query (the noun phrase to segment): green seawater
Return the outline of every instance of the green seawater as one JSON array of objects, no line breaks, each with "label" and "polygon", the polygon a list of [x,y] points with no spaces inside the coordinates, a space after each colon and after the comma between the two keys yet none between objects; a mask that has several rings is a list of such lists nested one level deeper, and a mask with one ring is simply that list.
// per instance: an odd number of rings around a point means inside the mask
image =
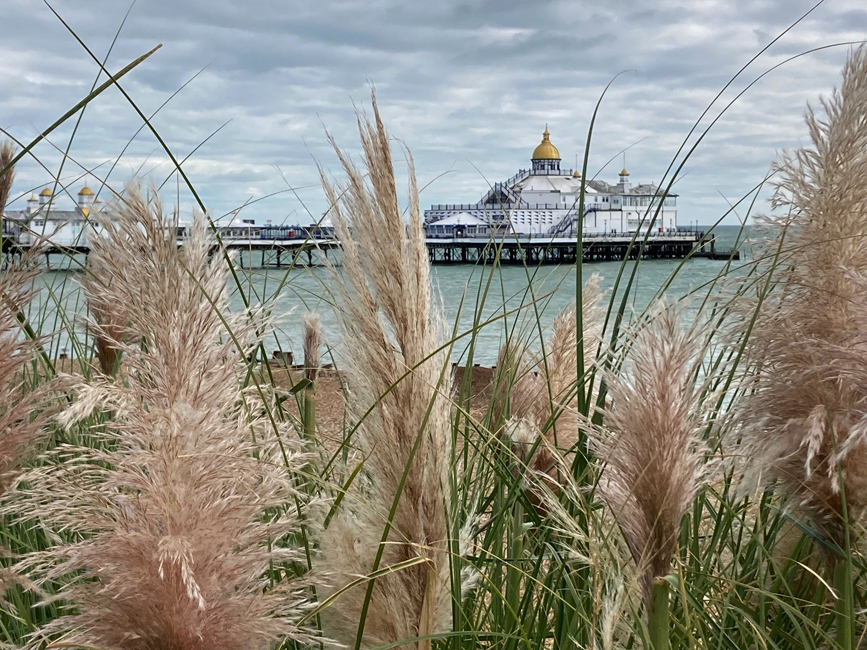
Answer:
[{"label": "green seawater", "polygon": [[[551,323],[558,312],[576,298],[576,270],[574,265],[533,267],[528,269],[515,265],[495,268],[456,264],[433,266],[432,278],[435,293],[439,295],[449,328],[457,337],[452,352],[453,361],[465,364],[468,360],[471,332],[475,329],[472,363],[493,365],[500,347],[510,332],[518,332],[536,347],[541,336],[547,336]],[[292,350],[301,361],[301,315],[312,310],[320,314],[329,351],[339,365],[341,338],[333,311],[335,299],[328,271],[322,267],[292,269],[238,269],[247,301],[253,305],[269,303],[276,330],[265,341],[266,350]],[[82,339],[86,324],[86,308],[77,283],[80,273],[46,272],[41,277],[44,287],[30,308],[30,318],[41,332],[58,332],[50,343],[53,355],[64,351],[71,356],[81,355],[74,338]],[[627,299],[626,316],[642,310],[672,275],[677,273],[665,293],[671,299],[690,296],[688,304],[697,309],[725,265],[723,261],[700,259],[685,260],[645,260],[640,263],[634,284]],[[583,264],[582,271],[584,279],[599,273],[606,298],[610,298],[622,264],[615,262]],[[719,227],[717,231],[717,249],[729,249],[739,234],[738,227]],[[230,303],[233,310],[243,308],[244,301],[238,290],[233,289]],[[633,262],[625,266],[620,288],[616,297],[619,305]],[[742,247],[742,260],[731,264],[733,274],[749,260],[748,247]],[[72,326],[80,336],[72,338],[64,330]]]}]

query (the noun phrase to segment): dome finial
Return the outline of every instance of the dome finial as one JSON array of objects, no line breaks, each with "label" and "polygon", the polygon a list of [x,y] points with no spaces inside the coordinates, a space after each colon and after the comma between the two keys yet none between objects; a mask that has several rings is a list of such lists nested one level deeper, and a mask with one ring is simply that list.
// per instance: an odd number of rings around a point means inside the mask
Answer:
[{"label": "dome finial", "polygon": [[558,150],[550,141],[550,134],[546,123],[542,136],[542,141],[534,150],[531,160],[560,160],[560,155]]}]

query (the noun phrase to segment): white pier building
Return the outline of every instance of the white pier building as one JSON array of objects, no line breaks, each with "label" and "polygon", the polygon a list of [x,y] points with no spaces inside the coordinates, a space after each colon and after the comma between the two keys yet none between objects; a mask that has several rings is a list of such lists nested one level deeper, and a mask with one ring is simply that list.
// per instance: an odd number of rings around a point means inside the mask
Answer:
[{"label": "white pier building", "polygon": [[87,219],[91,212],[98,209],[100,201],[96,200],[94,193],[89,187],[85,186],[78,192],[75,208],[71,210],[58,208],[56,198],[50,189],[46,188],[41,191],[38,197],[31,195],[24,210],[16,211],[7,211],[3,217],[3,234],[11,237],[20,245],[26,247],[43,242],[54,246],[74,249],[88,247],[88,234],[93,231],[93,224]]},{"label": "white pier building", "polygon": [[[428,237],[461,237],[488,236],[493,232],[507,232],[519,235],[564,237],[574,234],[578,223],[579,197],[582,181],[579,170],[560,169],[561,157],[546,127],[541,142],[533,151],[530,169],[521,170],[505,182],[497,183],[475,204],[434,204],[424,213]],[[626,235],[637,232],[645,233],[656,215],[652,234],[677,232],[676,194],[665,194],[653,183],[632,185],[628,171],[624,168],[620,173],[618,182],[612,185],[600,180],[590,180],[585,185],[584,232],[589,235]]]}]

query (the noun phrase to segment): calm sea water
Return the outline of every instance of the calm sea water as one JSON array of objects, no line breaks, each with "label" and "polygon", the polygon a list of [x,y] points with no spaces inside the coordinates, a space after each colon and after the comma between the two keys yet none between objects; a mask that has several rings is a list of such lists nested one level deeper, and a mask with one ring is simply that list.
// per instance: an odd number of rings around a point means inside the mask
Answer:
[{"label": "calm sea water", "polygon": [[[504,266],[495,270],[469,265],[443,265],[433,267],[432,277],[435,290],[441,295],[447,321],[459,337],[477,328],[473,362],[492,365],[508,331],[515,330],[536,341],[546,335],[551,322],[558,312],[575,299],[576,269],[574,265],[537,267],[527,270],[518,266]],[[272,301],[277,328],[266,343],[267,349],[291,350],[301,358],[301,315],[308,310],[318,312],[322,319],[326,342],[339,359],[340,339],[333,312],[334,297],[330,288],[331,281],[325,268],[285,269],[245,270],[241,275],[248,301],[253,304]],[[720,261],[697,259],[642,261],[628,302],[630,310],[640,311],[659,291],[661,286],[678,271],[666,292],[671,298],[694,295],[693,303],[698,304],[725,264]],[[54,352],[65,351],[73,357],[79,353],[63,330],[67,322],[80,323],[86,312],[77,284],[77,274],[50,272],[42,275],[46,286],[33,306],[33,320],[42,320],[42,331],[61,331],[52,343]],[[582,271],[585,279],[595,273],[601,276],[601,286],[610,298],[621,264],[613,262],[583,264]],[[738,235],[738,227],[722,227],[718,229],[717,249],[728,249]],[[454,343],[453,361],[465,362],[470,338],[467,334]],[[241,309],[244,300],[236,289],[230,301],[233,309]]]}]

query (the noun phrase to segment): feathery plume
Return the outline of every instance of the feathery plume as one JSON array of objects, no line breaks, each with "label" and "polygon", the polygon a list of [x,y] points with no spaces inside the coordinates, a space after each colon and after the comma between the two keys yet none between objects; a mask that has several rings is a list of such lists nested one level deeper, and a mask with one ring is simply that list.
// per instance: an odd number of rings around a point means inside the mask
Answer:
[{"label": "feathery plume", "polygon": [[306,460],[284,437],[279,451],[273,430],[263,422],[263,404],[239,389],[247,350],[235,347],[254,345],[250,314],[228,314],[227,267],[220,256],[209,257],[211,245],[204,216],[195,214],[190,236],[179,249],[173,221],[165,216],[156,193],[146,196],[132,183],[121,201],[96,218],[102,231],[91,246],[108,282],[91,284],[89,298],[100,308],[109,303],[122,305],[129,340],[114,338],[110,344],[123,352],[128,371],[122,383],[105,379],[81,389],[91,404],[112,403],[114,418],[93,434],[99,443],[87,449],[60,445],[41,465],[20,477],[20,496],[5,510],[21,520],[35,520],[53,535],[54,547],[30,554],[20,563],[37,581],[64,584],[58,596],[74,607],[42,628],[32,640],[33,647],[59,635],[65,645],[133,650],[159,648],[175,650],[267,648],[284,638],[307,638],[293,623],[309,606],[297,582],[268,580],[269,569],[297,559],[297,552],[279,542],[299,530],[294,507],[284,507],[302,497],[294,488],[290,471]]},{"label": "feathery plume", "polygon": [[[399,207],[389,140],[372,95],[374,121],[358,116],[366,170],[359,170],[332,141],[348,180],[345,187],[335,186],[322,175],[323,186],[330,203],[336,231],[343,248],[342,273],[333,272],[342,303],[337,315],[344,341],[343,367],[349,381],[348,409],[358,424],[354,440],[364,457],[365,476],[356,480],[337,515],[323,533],[323,567],[346,584],[374,570],[377,553],[381,553],[379,568],[403,566],[373,581],[362,639],[365,648],[448,630],[451,626],[448,490],[451,453],[448,388],[442,385],[449,362],[447,349],[438,351],[447,339],[441,308],[431,297],[428,257],[411,157],[407,154],[410,178],[407,225]],[[354,644],[370,581],[344,592],[326,618],[335,637],[345,644]],[[379,543],[388,524],[390,528],[384,546]],[[397,496],[393,518],[388,515]]]},{"label": "feathery plume", "polygon": [[[101,372],[106,375],[112,375],[117,372],[121,357],[120,348],[114,345],[113,341],[122,340],[125,330],[126,323],[123,316],[123,310],[118,306],[114,306],[113,311],[107,312],[97,305],[95,300],[89,300],[89,308],[94,321],[90,326],[95,333],[94,342],[95,353]],[[92,296],[99,293],[93,289],[92,280],[84,280],[82,284],[87,296]]]},{"label": "feathery plume", "polygon": [[[513,440],[516,452],[523,457],[540,436],[544,439],[529,463],[536,473],[549,475],[553,482],[550,487],[559,483],[557,462],[574,449],[578,432],[577,392],[584,384],[584,378],[578,376],[578,341],[576,305],[572,302],[558,314],[552,325],[552,332],[545,345],[540,358],[534,365],[523,361],[511,389],[511,421],[522,420],[525,424],[518,429],[513,426],[507,427],[507,432],[524,431],[524,440]],[[602,333],[603,312],[601,306],[600,276],[594,273],[584,284],[582,298],[583,350],[585,375],[594,365],[597,345]]]},{"label": "feathery plume", "polygon": [[[22,339],[18,316],[32,297],[32,292],[29,288],[34,276],[33,272],[14,267],[0,270],[0,497],[4,494],[14,479],[23,461],[32,454],[42,435],[45,415],[37,415],[44,406],[44,388],[34,388],[22,378],[22,370],[36,355],[35,344],[30,340]],[[0,603],[9,586],[15,583],[26,584],[19,572],[0,566]],[[0,548],[0,554],[5,555],[5,549]]]},{"label": "feathery plume", "polygon": [[753,369],[744,397],[738,399],[737,431],[746,441],[745,456],[751,460],[752,475],[775,480],[791,501],[833,540],[843,545],[845,526],[843,494],[851,521],[860,516],[867,506],[867,383],[863,374],[867,363],[867,340],[862,325],[867,299],[867,215],[867,49],[862,47],[850,54],[844,68],[842,86],[820,102],[826,116],[822,119],[810,107],[805,116],[813,146],[784,155],[777,167],[780,176],[772,204],[786,212],[783,216],[764,218],[759,224],[771,235],[757,256],[774,275],[773,289],[761,304],[747,304],[745,321],[749,322],[758,308],[745,351]]},{"label": "feathery plume", "polygon": [[315,438],[316,432],[316,392],[315,383],[321,366],[320,352],[322,333],[321,322],[318,314],[309,313],[302,316],[304,364],[305,379],[310,383],[303,391],[303,424],[305,435],[309,440]]},{"label": "feathery plume", "polygon": [[10,166],[16,152],[14,143],[10,140],[6,140],[0,147],[0,222],[2,222],[2,216],[7,204],[14,180],[14,166],[10,167],[5,173],[2,173],[4,169]]},{"label": "feathery plume", "polygon": [[24,381],[21,372],[36,356],[37,350],[35,341],[23,338],[19,316],[33,296],[32,282],[37,272],[24,263],[0,271],[0,494],[5,492],[22,460],[31,452],[40,436],[44,418],[36,416],[44,405],[42,399],[45,389],[35,388]]},{"label": "feathery plume", "polygon": [[[32,341],[23,339],[19,316],[33,296],[32,282],[36,274],[28,257],[17,265],[0,271],[0,494],[4,493],[14,472],[26,454],[33,449],[34,444],[40,433],[42,420],[35,417],[43,392],[24,385],[20,372],[36,355],[36,344]],[[7,139],[0,148],[0,232],[2,228],[3,215],[15,176],[14,166],[10,166],[16,153],[14,143]]]},{"label": "feathery plume", "polygon": [[[46,384],[35,387],[23,378],[22,370],[37,356],[38,342],[22,336],[21,318],[27,305],[36,293],[31,285],[38,271],[32,266],[32,252],[14,265],[0,271],[0,496],[4,495],[25,460],[34,453],[37,445],[43,436],[48,404],[45,398],[48,389]],[[6,140],[0,148],[0,242],[2,242],[3,215],[14,179],[14,168],[11,164],[15,154],[15,146],[11,140]],[[14,583],[29,587],[28,581],[16,571],[0,566],[0,600],[4,596],[8,587]],[[0,547],[0,554],[6,551]]]},{"label": "feathery plume", "polygon": [[492,376],[491,395],[491,430],[495,432],[502,431],[512,411],[511,396],[516,383],[527,374],[531,372],[526,343],[517,336],[512,335],[499,349],[496,364],[496,369]]},{"label": "feathery plume", "polygon": [[114,281],[110,269],[105,267],[103,255],[93,255],[88,260],[87,272],[81,281],[87,300],[88,308],[92,317],[90,328],[94,333],[94,350],[101,372],[109,377],[117,372],[121,355],[121,348],[114,344],[115,341],[122,341],[126,332],[127,318],[124,304],[116,303],[106,299],[110,294],[107,287]]},{"label": "feathery plume", "polygon": [[320,352],[322,336],[322,332],[321,321],[319,315],[314,313],[309,313],[302,316],[303,340],[303,347],[305,374],[305,378],[311,381],[315,381],[318,375],[321,365]]},{"label": "feathery plume", "polygon": [[[37,357],[38,341],[23,337],[20,318],[34,294],[32,283],[37,273],[28,254],[20,263],[0,271],[0,496],[4,496],[14,481],[23,463],[36,452],[38,445],[45,436],[44,426],[50,409],[47,398],[50,382],[34,386],[35,378],[26,379],[23,370]],[[30,586],[29,582],[18,570],[0,567],[0,603],[10,585]],[[6,549],[0,548],[0,554],[6,556]]]},{"label": "feathery plume", "polygon": [[653,307],[648,322],[640,322],[626,335],[629,349],[628,367],[621,368],[603,367],[600,371],[608,389],[607,405],[600,409],[603,423],[589,428],[592,447],[604,465],[597,491],[613,513],[635,561],[642,573],[645,596],[649,598],[652,579],[667,576],[677,545],[677,535],[681,519],[707,474],[701,432],[706,425],[701,400],[703,386],[700,382],[699,373],[706,341],[702,321],[696,321],[687,329],[682,329],[683,309],[663,303]]}]

